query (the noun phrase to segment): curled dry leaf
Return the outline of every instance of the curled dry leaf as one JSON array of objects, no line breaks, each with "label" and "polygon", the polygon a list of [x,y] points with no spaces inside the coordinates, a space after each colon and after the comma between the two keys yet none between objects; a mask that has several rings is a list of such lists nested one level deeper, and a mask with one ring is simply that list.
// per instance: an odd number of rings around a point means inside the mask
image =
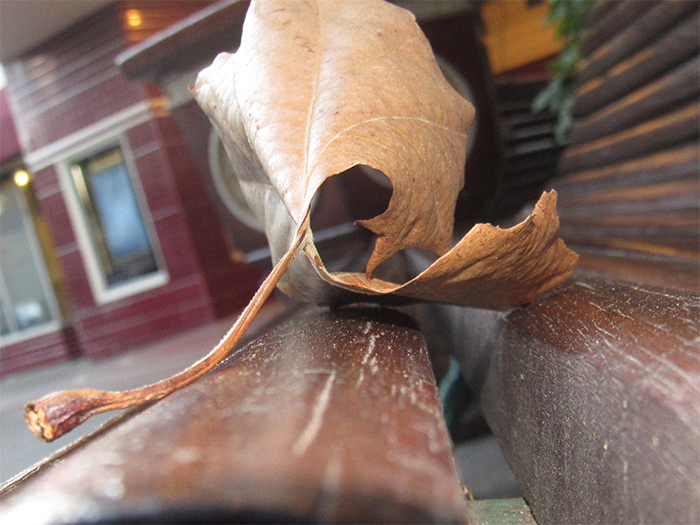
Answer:
[{"label": "curled dry leaf", "polygon": [[[256,210],[265,228],[274,258],[280,258],[308,216],[311,201],[324,180],[360,163],[382,171],[392,181],[393,193],[386,213],[361,223],[379,236],[364,275],[327,273],[309,235],[303,249],[307,256],[297,258],[279,286],[288,293],[313,302],[334,302],[344,290],[367,295],[394,294],[421,300],[431,300],[485,308],[504,309],[523,304],[569,276],[577,257],[559,240],[554,194],[545,195],[530,218],[516,228],[505,230],[479,224],[451,250],[453,217],[457,195],[462,186],[467,134],[475,113],[473,107],[453,90],[442,75],[427,40],[409,12],[381,0],[299,1],[253,1],[247,17],[241,46],[235,54],[221,54],[210,67],[200,73],[193,93],[220,134],[251,208]],[[423,248],[443,256],[427,270],[404,286],[371,278],[376,265],[407,246]]]},{"label": "curled dry leaf", "polygon": [[[379,236],[367,269],[367,276],[381,262],[404,247],[415,246],[443,254],[451,248],[455,201],[463,183],[467,133],[474,116],[474,108],[456,93],[442,75],[427,41],[411,13],[381,0],[327,1],[279,1],[252,2],[245,22],[241,45],[235,54],[221,53],[210,67],[200,73],[194,89],[195,97],[212,121],[224,143],[247,200],[265,227],[274,260],[286,251],[293,236],[308,215],[312,199],[325,179],[360,163],[384,172],[393,184],[393,196],[385,214],[361,223]],[[307,258],[298,258],[279,286],[288,293],[313,302],[328,302],[338,290],[325,286]]]},{"label": "curled dry leaf", "polygon": [[[247,200],[265,227],[275,267],[225,338],[207,357],[174,377],[146,387],[125,392],[86,390],[57,392],[26,406],[25,417],[30,428],[40,439],[53,440],[94,414],[158,399],[187,384],[214,368],[232,349],[275,286],[295,297],[319,303],[397,295],[419,300],[439,301],[485,308],[504,309],[523,304],[570,276],[577,258],[557,237],[556,194],[544,194],[532,215],[517,227],[506,230],[479,224],[452,248],[453,211],[463,180],[467,135],[475,109],[455,92],[442,75],[427,40],[409,12],[381,0],[253,0],[246,18],[240,48],[235,54],[222,53],[211,66],[200,73],[193,92],[222,138]],[[328,273],[318,255],[309,224],[310,202],[325,180],[360,163],[382,171],[392,181],[393,193],[388,209],[379,216],[361,223],[379,236],[365,273]],[[441,257],[428,269],[406,284],[390,283],[371,276],[377,265],[407,246],[433,251]]]}]

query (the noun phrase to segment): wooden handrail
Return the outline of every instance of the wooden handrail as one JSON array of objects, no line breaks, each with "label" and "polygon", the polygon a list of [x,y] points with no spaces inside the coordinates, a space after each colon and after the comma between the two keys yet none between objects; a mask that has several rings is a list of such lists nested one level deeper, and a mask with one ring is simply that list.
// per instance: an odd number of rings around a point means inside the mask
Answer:
[{"label": "wooden handrail", "polygon": [[[633,286],[605,280],[574,279],[529,305],[504,316],[490,312],[465,310],[463,323],[465,345],[458,354],[467,378],[484,378],[480,394],[482,409],[506,456],[538,523],[700,523],[700,295],[689,292],[661,288]],[[491,357],[487,372],[483,370],[484,357]]]},{"label": "wooden handrail", "polygon": [[274,329],[234,354],[208,375],[94,437],[14,486],[1,497],[0,521],[32,516],[36,523],[169,522],[369,522],[460,523],[467,521],[467,507],[460,487],[430,361],[420,332],[408,317],[390,309],[350,307],[334,311],[312,310]]}]

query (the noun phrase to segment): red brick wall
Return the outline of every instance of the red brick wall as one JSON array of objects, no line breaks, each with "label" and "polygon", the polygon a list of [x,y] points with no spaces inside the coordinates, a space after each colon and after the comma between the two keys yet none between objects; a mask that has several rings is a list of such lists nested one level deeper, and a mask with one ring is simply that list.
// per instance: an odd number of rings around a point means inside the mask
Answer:
[{"label": "red brick wall", "polygon": [[42,45],[25,57],[5,64],[11,101],[14,109],[16,126],[22,148],[25,153],[36,150],[86,126],[109,116],[119,110],[130,106],[144,98],[144,88],[122,76],[114,64],[114,57],[127,46],[127,42],[122,32],[115,4],[98,12]]},{"label": "red brick wall", "polygon": [[0,378],[10,373],[26,370],[36,366],[62,361],[78,353],[78,344],[72,327],[64,327],[63,329],[3,347],[0,362]]},{"label": "red brick wall", "polygon": [[14,159],[20,154],[20,150],[13,120],[10,113],[6,90],[1,88],[0,93],[0,163]]},{"label": "red brick wall", "polygon": [[170,167],[188,229],[192,233],[193,249],[196,254],[214,310],[218,316],[228,315],[245,305],[256,290],[262,275],[260,269],[241,263],[232,263],[227,247],[224,242],[220,217],[197,167],[174,118],[163,118],[154,121],[161,144],[163,144],[161,164]]},{"label": "red brick wall", "polygon": [[[242,308],[257,287],[259,271],[230,261],[221,232],[218,217],[173,117],[160,114],[125,131],[122,135],[135,163],[138,178],[146,200],[169,280],[166,285],[106,304],[97,304],[91,290],[79,244],[75,234],[55,163],[62,161],[60,152],[44,167],[34,172],[34,186],[38,200],[49,226],[71,304],[71,319],[81,352],[93,356],[106,356],[197,325]],[[121,24],[118,6],[112,5],[90,17],[23,58],[7,65],[8,85],[19,136],[26,159],[53,147],[65,137],[148,99],[156,90],[124,78],[114,63],[114,57],[128,45]],[[40,348],[32,348],[35,357],[41,353]]]}]

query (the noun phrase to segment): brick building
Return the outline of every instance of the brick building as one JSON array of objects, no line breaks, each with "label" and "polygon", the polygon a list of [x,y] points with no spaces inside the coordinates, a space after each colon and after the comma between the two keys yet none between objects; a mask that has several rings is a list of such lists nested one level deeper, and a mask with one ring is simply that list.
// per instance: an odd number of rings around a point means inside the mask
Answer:
[{"label": "brick building", "polygon": [[[263,270],[245,263],[267,257],[266,240],[245,206],[218,139],[186,88],[220,50],[235,50],[248,3],[244,0],[61,0],[34,0],[23,2],[0,2],[0,56],[9,82],[0,97],[2,197],[0,276],[2,336],[0,344],[0,374],[78,355],[107,356],[238,311],[255,291]],[[458,202],[456,220],[466,224],[490,219],[502,176],[497,170],[501,153],[491,71],[502,73],[532,62],[539,65],[556,50],[549,27],[544,34],[541,21],[546,6],[531,7],[510,2],[471,2],[397,2],[413,9],[449,81],[478,108],[469,148],[464,189]],[[373,217],[384,210],[392,188],[354,167],[344,176],[331,178],[322,188],[312,219],[316,241],[326,261],[350,258],[348,238],[358,239],[352,220]],[[519,45],[515,56],[500,44],[523,33],[540,35],[529,45]],[[541,176],[528,194],[517,187],[516,204],[541,191]],[[481,35],[481,18],[486,24],[487,57]],[[18,186],[15,173],[27,173]]]},{"label": "brick building", "polygon": [[[116,54],[208,4],[200,1],[150,2],[91,2],[92,12],[28,49],[5,50],[2,57],[8,82],[0,100],[2,122],[2,217],[0,223],[0,284],[2,288],[2,340],[0,352],[0,370],[2,374],[76,355],[106,356],[232,313],[244,306],[258,285],[261,270],[238,261],[236,249],[226,239],[207,188],[161,93],[154,86],[126,79],[115,63]],[[9,9],[24,3],[9,3],[2,7],[4,17],[10,17]],[[13,119],[18,142],[12,130]]]}]

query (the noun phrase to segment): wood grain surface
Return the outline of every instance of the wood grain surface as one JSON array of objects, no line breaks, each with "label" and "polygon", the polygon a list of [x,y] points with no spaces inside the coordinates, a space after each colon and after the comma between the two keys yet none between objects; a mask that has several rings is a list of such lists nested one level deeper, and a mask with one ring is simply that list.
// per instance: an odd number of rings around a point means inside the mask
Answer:
[{"label": "wood grain surface", "polygon": [[468,519],[431,366],[422,336],[408,317],[390,310],[373,308],[349,308],[330,313],[324,310],[312,311],[276,328],[228,358],[217,370],[72,450],[3,494],[0,521],[19,524],[28,515],[37,523],[89,523],[120,522],[171,523],[252,522],[461,523]]},{"label": "wood grain surface", "polygon": [[500,443],[538,523],[700,523],[700,297],[696,294],[662,288],[633,286],[609,281],[576,279],[530,304],[505,316],[482,321],[481,326],[490,327],[489,336],[464,334],[476,345],[460,357],[466,372],[475,367],[482,352],[494,352],[480,397],[485,416]]}]

